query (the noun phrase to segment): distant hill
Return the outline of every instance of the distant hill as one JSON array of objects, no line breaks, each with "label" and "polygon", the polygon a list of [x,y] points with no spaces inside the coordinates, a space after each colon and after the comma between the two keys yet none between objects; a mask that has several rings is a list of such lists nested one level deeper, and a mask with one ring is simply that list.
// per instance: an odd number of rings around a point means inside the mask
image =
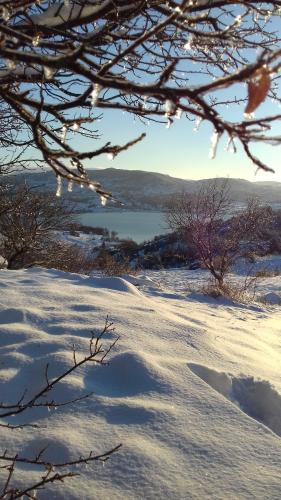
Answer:
[{"label": "distant hill", "polygon": [[[172,195],[176,196],[183,191],[188,192],[192,192],[200,188],[202,184],[210,182],[210,179],[194,180],[187,180],[178,178],[163,174],[138,170],[126,170],[111,168],[101,170],[89,171],[89,176],[102,184],[105,189],[113,193],[115,197],[124,204],[124,208],[131,209],[161,209]],[[252,182],[242,179],[234,179],[230,178],[229,183],[232,200],[238,203],[243,203],[250,197],[255,196],[259,197],[264,203],[277,204],[281,203],[281,182]],[[24,180],[29,184],[36,186],[43,191],[55,191],[56,187],[56,180],[54,175],[51,171],[34,173],[26,172],[13,176],[17,183]],[[66,199],[77,203],[80,210],[84,210],[91,209],[100,205],[98,197],[93,194],[89,189],[82,189],[78,186],[75,187],[72,193],[67,193],[67,183],[63,191]],[[225,179],[218,179],[222,181]]]}]

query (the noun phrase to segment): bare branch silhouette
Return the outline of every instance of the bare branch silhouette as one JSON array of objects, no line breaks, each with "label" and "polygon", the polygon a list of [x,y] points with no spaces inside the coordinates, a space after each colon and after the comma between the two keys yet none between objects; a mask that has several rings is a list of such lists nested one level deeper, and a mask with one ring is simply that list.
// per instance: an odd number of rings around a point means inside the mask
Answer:
[{"label": "bare branch silhouette", "polygon": [[[281,138],[274,130],[281,116],[277,110],[271,114],[265,110],[255,120],[251,115],[267,98],[275,102],[275,108],[280,105],[279,76],[281,51],[280,44],[281,36],[279,26],[281,7],[280,0],[257,2],[190,0],[135,0],[101,0],[93,3],[88,0],[50,1],[5,0],[1,2],[0,16],[0,106],[1,110],[0,131],[0,145],[3,151],[2,168],[46,164],[53,169],[58,178],[67,178],[70,182],[86,184],[106,201],[111,195],[87,176],[85,161],[107,154],[113,157],[144,139],[144,133],[122,145],[112,145],[110,141],[99,147],[92,146],[100,137],[98,121],[104,118],[100,111],[112,109],[128,113],[142,120],[160,121],[169,126],[183,114],[190,120],[202,119],[212,124],[217,143],[225,133],[231,146],[235,151],[234,142],[241,145],[247,157],[260,169],[273,170],[251,150],[255,143],[280,144]],[[80,150],[79,140],[81,136],[88,139],[89,149]],[[236,119],[227,111],[226,107],[237,108]]]}]

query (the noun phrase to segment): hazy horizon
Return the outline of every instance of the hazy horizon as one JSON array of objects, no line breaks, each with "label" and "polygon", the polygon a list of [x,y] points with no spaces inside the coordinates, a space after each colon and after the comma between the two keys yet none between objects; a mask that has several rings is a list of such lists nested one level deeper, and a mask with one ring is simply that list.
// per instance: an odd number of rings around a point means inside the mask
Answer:
[{"label": "hazy horizon", "polygon": [[[256,183],[281,183],[281,178],[277,179],[272,178],[273,174],[269,174],[267,179],[265,171],[262,179],[256,179],[258,178],[250,179],[245,177],[229,175],[216,175],[201,177],[184,177],[177,175],[173,172],[169,173],[163,171],[155,170],[147,168],[132,168],[134,167],[128,168],[116,167],[112,165],[107,166],[99,167],[87,167],[87,170],[93,172],[114,169],[112,170],[129,171],[133,172],[136,171],[143,172],[153,174],[159,174],[171,177],[172,178],[181,179],[187,181],[199,181],[218,178],[238,180]],[[40,168],[24,170],[16,172],[12,172],[8,175],[30,174],[41,173],[49,173],[55,176],[50,167],[44,167]]]}]

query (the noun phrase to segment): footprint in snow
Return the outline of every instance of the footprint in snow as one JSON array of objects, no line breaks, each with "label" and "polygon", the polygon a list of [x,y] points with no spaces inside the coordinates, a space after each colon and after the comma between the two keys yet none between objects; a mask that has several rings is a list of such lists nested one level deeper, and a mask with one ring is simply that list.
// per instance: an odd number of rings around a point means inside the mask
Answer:
[{"label": "footprint in snow", "polygon": [[235,377],[224,372],[220,372],[203,365],[192,363],[187,363],[190,370],[223,396],[238,406],[244,413],[265,425],[278,436],[281,437],[281,396],[271,384],[269,381],[256,379],[254,377],[246,376]]}]

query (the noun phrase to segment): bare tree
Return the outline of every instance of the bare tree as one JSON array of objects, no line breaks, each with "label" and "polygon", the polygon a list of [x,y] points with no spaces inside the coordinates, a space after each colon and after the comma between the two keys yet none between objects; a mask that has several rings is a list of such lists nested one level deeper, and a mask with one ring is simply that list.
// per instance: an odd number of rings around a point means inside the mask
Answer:
[{"label": "bare tree", "polygon": [[[98,183],[90,180],[85,170],[85,161],[107,154],[113,157],[145,138],[143,134],[122,145],[113,145],[109,142],[93,149],[92,142],[99,138],[98,121],[102,116],[99,112],[110,109],[127,112],[143,121],[152,120],[163,122],[169,126],[183,114],[190,120],[210,122],[213,128],[210,156],[214,158],[218,142],[225,132],[228,149],[235,151],[239,144],[257,167],[267,171],[272,169],[251,151],[254,143],[280,144],[281,136],[270,131],[280,119],[280,112],[266,113],[255,119],[251,114],[267,97],[279,105],[280,27],[281,0],[258,2],[191,0],[99,0],[0,0],[0,104],[1,108],[0,131],[0,145],[3,153],[1,163],[3,168],[8,165],[14,167],[45,163],[55,171],[58,179],[58,193],[61,188],[61,178],[88,185],[100,194],[104,203],[109,196]],[[79,139],[73,142],[72,133],[89,138],[89,149],[79,150]],[[227,117],[233,114],[223,110],[228,106],[239,109],[241,119],[237,121]],[[243,119],[243,107],[246,115]]]},{"label": "bare tree", "polygon": [[16,189],[2,187],[2,191],[0,215],[0,254],[6,259],[8,269],[13,269],[22,267],[26,265],[42,264],[47,263],[49,257],[46,251],[55,245],[54,241],[54,232],[65,228],[67,224],[73,222],[73,210],[65,205],[62,201],[51,195],[36,193],[34,189],[28,187],[24,185]]},{"label": "bare tree", "polygon": [[260,229],[271,222],[272,216],[272,208],[262,206],[258,199],[250,199],[245,209],[233,215],[233,204],[230,197],[228,180],[215,180],[203,185],[199,191],[192,194],[184,193],[176,199],[172,201],[167,209],[166,215],[168,223],[171,229],[176,230],[194,245],[199,258],[215,279],[219,288],[223,290],[225,277],[237,260],[251,250],[259,238]]}]

